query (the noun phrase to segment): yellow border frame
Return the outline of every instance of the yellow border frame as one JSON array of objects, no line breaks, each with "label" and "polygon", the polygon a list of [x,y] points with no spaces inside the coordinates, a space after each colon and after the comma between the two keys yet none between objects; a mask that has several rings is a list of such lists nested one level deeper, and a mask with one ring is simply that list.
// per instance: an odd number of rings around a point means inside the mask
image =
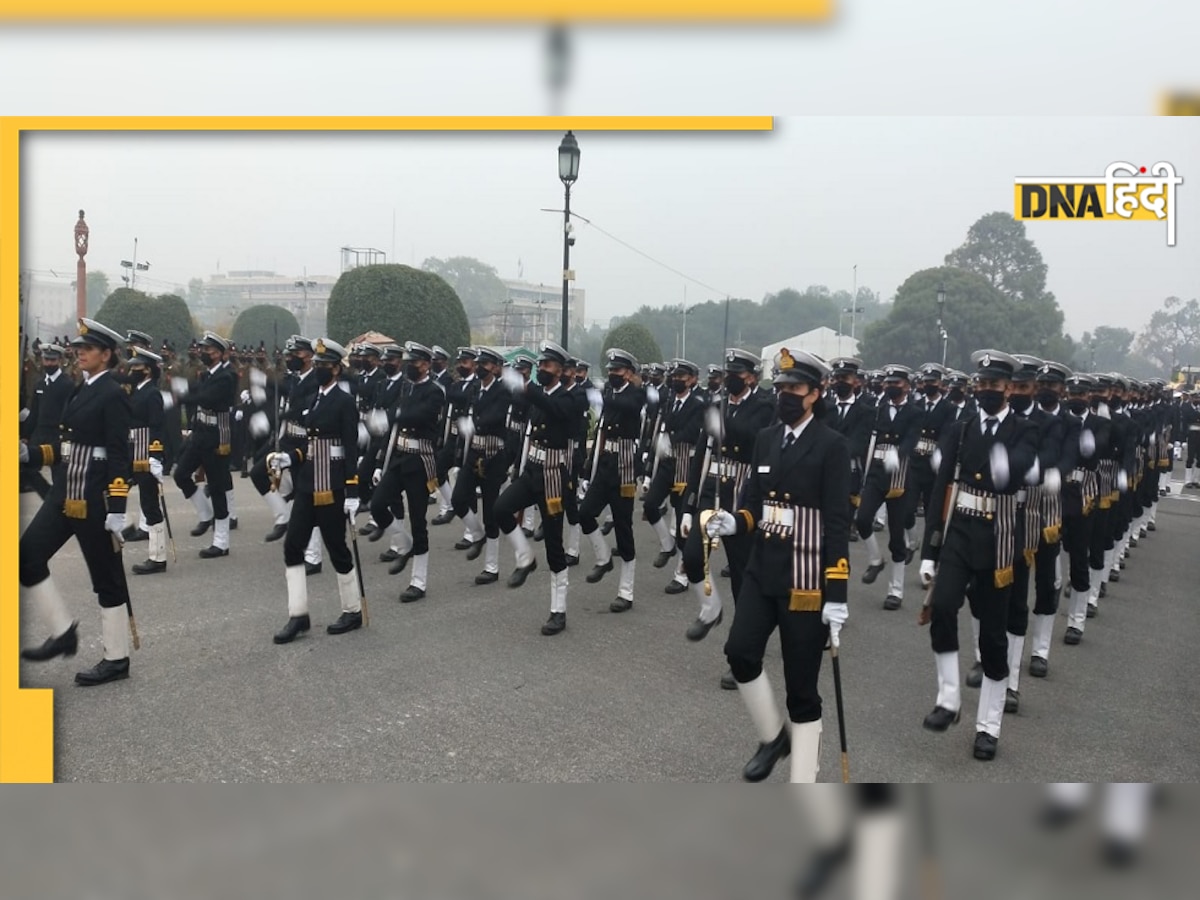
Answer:
[{"label": "yellow border frame", "polygon": [[[216,131],[239,132],[316,131],[357,132],[413,131],[499,131],[752,132],[773,130],[771,116],[537,117],[80,117],[0,117],[0,301],[13,336],[17,333],[19,259],[19,185],[20,139],[25,131]],[[19,592],[16,582],[16,559],[19,543],[18,463],[14,452],[0,453],[0,547],[10,548],[4,555],[11,587],[0,595],[0,782],[49,782],[53,780],[53,690],[19,688]],[[0,369],[0,446],[11,448],[18,440],[18,379],[8,367]]]},{"label": "yellow border frame", "polygon": [[173,3],[168,0],[114,0],[99,5],[92,0],[0,0],[0,21],[48,22],[113,21],[164,22],[208,21],[238,22],[261,21],[314,21],[483,22],[554,21],[637,22],[755,22],[774,21],[819,22],[832,18],[835,0],[617,0],[459,0],[450,4],[436,0],[344,0],[336,5],[312,0],[193,0]]}]

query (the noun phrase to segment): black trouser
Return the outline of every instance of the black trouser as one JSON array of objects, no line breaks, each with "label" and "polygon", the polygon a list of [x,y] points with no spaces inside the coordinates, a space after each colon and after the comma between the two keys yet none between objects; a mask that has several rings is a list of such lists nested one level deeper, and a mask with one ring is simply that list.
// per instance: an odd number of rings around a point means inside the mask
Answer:
[{"label": "black trouser", "polygon": [[606,505],[612,512],[618,555],[625,561],[635,560],[635,546],[632,527],[634,497],[632,493],[634,485],[622,485],[617,459],[618,453],[603,453],[598,466],[595,479],[589,484],[587,492],[579,508],[579,519],[584,535],[590,535],[599,527],[597,518]]},{"label": "black trouser", "polygon": [[1061,542],[1047,543],[1043,535],[1039,542],[1035,557],[1034,578],[1035,603],[1033,612],[1038,615],[1054,615],[1058,612],[1060,592],[1055,586],[1056,576],[1056,564],[1061,551]]},{"label": "black trouser", "polygon": [[97,595],[101,608],[114,608],[126,604],[129,596],[122,554],[113,550],[113,535],[104,528],[106,510],[103,497],[88,499],[88,513],[85,519],[67,518],[57,504],[43,503],[19,540],[19,583],[27,587],[42,583],[50,574],[48,562],[72,536],[76,537],[89,572],[93,590]]},{"label": "black trouser", "polygon": [[461,449],[458,442],[459,438],[452,434],[445,445],[437,451],[435,461],[438,486],[443,485],[448,481],[449,471],[457,466],[462,457]]},{"label": "black trouser", "polygon": [[969,602],[972,616],[980,621],[979,648],[984,674],[995,682],[1008,678],[1006,621],[1008,617],[1009,598],[1012,586],[1001,588],[995,586],[993,568],[975,569],[969,565],[969,536],[952,525],[941,552],[931,604],[931,645],[936,654],[959,651],[958,614],[966,598]]},{"label": "black trouser", "polygon": [[30,487],[38,493],[39,497],[44,500],[50,489],[50,484],[42,475],[40,470],[26,467],[20,468],[19,482],[21,488]]},{"label": "black trouser", "polygon": [[675,478],[675,459],[660,459],[658,469],[651,479],[650,484],[643,502],[643,514],[646,521],[653,525],[663,516],[662,509],[664,502],[670,499],[678,515],[682,494],[673,494],[673,490]]},{"label": "black trouser", "polygon": [[766,647],[772,633],[778,627],[779,631],[789,717],[792,722],[810,722],[822,717],[822,703],[818,688],[819,671],[829,631],[819,612],[794,612],[789,609],[789,594],[765,595],[752,567],[746,574],[724,651],[735,680],[740,683],[751,682],[761,674]]},{"label": "black trouser", "polygon": [[[930,456],[923,456],[917,455],[910,459],[906,494],[913,494],[905,521],[905,529],[915,528],[918,501],[928,517],[935,476],[930,463]],[[889,519],[892,514],[889,509]]]},{"label": "black trouser", "polygon": [[[558,573],[567,568],[563,540],[564,512],[550,513],[546,504],[543,469],[541,465],[527,462],[525,472],[511,483],[499,496],[496,503],[495,514],[498,527],[507,535],[520,525],[519,517],[525,508],[536,504],[541,515],[547,562],[551,572]],[[562,474],[564,496],[562,508],[566,509],[568,496],[575,491],[565,467]]]},{"label": "black trouser", "polygon": [[376,460],[381,459],[380,454],[386,448],[386,438],[372,438],[358,465],[357,472],[360,502],[364,506],[369,506],[375,491],[373,483],[373,474],[376,467]]},{"label": "black trouser", "polygon": [[1094,510],[1087,515],[1071,515],[1064,513],[1063,520],[1063,535],[1062,542],[1068,556],[1069,581],[1072,591],[1087,593],[1090,588],[1090,579],[1089,560],[1091,540],[1096,512]]},{"label": "black trouser", "polygon": [[429,487],[424,463],[418,453],[398,452],[393,455],[389,469],[383,474],[370,503],[370,513],[378,527],[386,529],[395,519],[404,519],[404,501],[407,500],[408,512],[412,531],[414,555],[423,555],[429,551],[427,516]]},{"label": "black trouser", "polygon": [[860,538],[866,540],[873,532],[874,518],[880,506],[886,503],[888,514],[889,549],[893,562],[904,562],[907,555],[907,542],[905,534],[905,523],[910,519],[910,506],[914,503],[915,491],[911,485],[911,473],[909,485],[899,496],[890,499],[886,498],[890,481],[882,481],[877,478],[869,478],[863,488],[861,500],[854,519]]},{"label": "black trouser", "polygon": [[1192,467],[1200,463],[1200,431],[1191,431],[1190,428],[1187,434],[1186,449],[1186,467]]},{"label": "black trouser", "polygon": [[134,473],[133,480],[138,489],[140,507],[143,521],[148,525],[153,526],[163,521],[163,517],[158,490],[158,481],[151,473]]},{"label": "black trouser", "polygon": [[353,557],[347,542],[346,531],[348,521],[344,511],[345,490],[334,490],[332,504],[314,506],[312,493],[299,491],[295,493],[294,502],[284,541],[284,559],[286,567],[299,566],[305,562],[304,554],[311,538],[313,527],[319,528],[326,549],[335,571],[341,574],[349,573],[353,568]]},{"label": "black trouser", "polygon": [[452,494],[452,504],[455,515],[462,519],[469,511],[476,511],[476,488],[478,487],[482,496],[482,519],[487,539],[498,538],[500,530],[496,520],[495,505],[507,473],[506,457],[502,451],[487,459],[473,449],[469,454],[466,465],[461,467]]},{"label": "black trouser", "polygon": [[1101,509],[1098,502],[1096,507],[1090,515],[1092,522],[1092,528],[1089,540],[1089,564],[1092,569],[1104,569],[1104,553],[1114,547],[1112,518],[1113,511],[1111,507]]},{"label": "black trouser", "polygon": [[174,475],[174,480],[186,499],[190,499],[197,490],[197,486],[192,477],[199,467],[203,466],[208,484],[215,519],[226,519],[229,514],[225,493],[233,488],[228,455],[218,455],[216,446],[197,440],[195,433],[181,453]]}]

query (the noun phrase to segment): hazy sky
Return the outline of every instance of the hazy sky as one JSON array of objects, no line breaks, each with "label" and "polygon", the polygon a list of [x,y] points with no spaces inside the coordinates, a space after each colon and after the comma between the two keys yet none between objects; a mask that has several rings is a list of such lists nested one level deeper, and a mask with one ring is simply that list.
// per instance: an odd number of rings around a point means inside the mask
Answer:
[{"label": "hazy sky", "polygon": [[[816,284],[849,290],[855,263],[859,282],[889,298],[911,272],[940,264],[979,216],[994,210],[1011,211],[1014,175],[1101,175],[1111,161],[1173,162],[1185,181],[1177,193],[1177,247],[1167,248],[1164,223],[1027,223],[1049,267],[1049,282],[1075,335],[1100,323],[1139,329],[1167,295],[1200,296],[1200,121],[1182,118],[783,118],[769,135],[579,133],[583,161],[571,208],[628,243],[717,290],[689,283],[579,222],[572,264],[587,295],[589,321],[633,312],[639,305],[682,302],[694,303],[728,293],[759,299],[767,292]],[[557,284],[561,267],[561,219],[538,208],[561,208],[563,188],[557,178],[555,134],[205,135],[39,134],[26,137],[22,149],[22,266],[73,274],[72,230],[78,208],[86,209],[92,235],[88,263],[118,283],[120,259],[131,257],[135,235],[154,291],[220,270],[253,268],[337,275],[340,245],[377,247],[389,253],[397,262],[420,264],[427,256],[474,255],[514,278],[521,259],[526,280]]]}]

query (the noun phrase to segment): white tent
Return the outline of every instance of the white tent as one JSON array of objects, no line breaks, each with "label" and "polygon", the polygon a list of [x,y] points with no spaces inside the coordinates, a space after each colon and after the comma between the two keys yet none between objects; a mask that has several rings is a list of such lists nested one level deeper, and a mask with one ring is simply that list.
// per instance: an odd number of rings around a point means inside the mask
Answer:
[{"label": "white tent", "polygon": [[784,347],[794,350],[801,350],[815,355],[826,361],[839,356],[857,356],[859,341],[827,327],[823,326],[764,347],[761,353],[765,370],[769,372],[775,355]]}]

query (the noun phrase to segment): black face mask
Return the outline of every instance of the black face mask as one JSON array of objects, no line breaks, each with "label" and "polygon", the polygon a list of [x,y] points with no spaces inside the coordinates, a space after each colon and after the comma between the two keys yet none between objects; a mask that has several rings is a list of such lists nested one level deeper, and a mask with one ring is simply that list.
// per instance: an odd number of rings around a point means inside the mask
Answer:
[{"label": "black face mask", "polygon": [[489,372],[485,364],[477,363],[474,368],[474,372],[476,376],[482,379],[488,377]]},{"label": "black face mask", "polygon": [[923,387],[923,392],[926,396],[931,398],[936,397],[941,393],[940,388],[936,385],[932,384],[928,384]]},{"label": "black face mask", "polygon": [[298,372],[302,370],[304,364],[303,360],[297,357],[289,357],[286,362],[286,366],[289,371]]},{"label": "black face mask", "polygon": [[556,376],[552,373],[546,370],[541,370],[539,369],[536,375],[536,380],[538,384],[545,388],[550,386],[556,381]]},{"label": "black face mask", "polygon": [[609,374],[608,379],[608,383],[611,388],[615,390],[620,389],[626,382],[624,376],[617,374]]},{"label": "black face mask", "polygon": [[1004,392],[1000,390],[976,390],[974,397],[978,403],[981,410],[988,415],[995,415],[1003,408],[1005,400]]},{"label": "black face mask", "polygon": [[399,366],[395,363],[385,363],[382,367],[385,372],[389,377],[394,376],[399,372]]},{"label": "black face mask", "polygon": [[1125,405],[1123,399],[1116,397],[1110,398],[1109,404],[1110,408],[1115,411],[1121,409]]},{"label": "black face mask", "polygon": [[688,386],[685,381],[678,379],[672,379],[671,386],[673,392],[678,395],[681,395],[687,392]]},{"label": "black face mask", "polygon": [[904,388],[898,385],[885,387],[884,393],[888,399],[894,402],[900,400],[904,395]]},{"label": "black face mask", "polygon": [[1094,397],[1090,399],[1090,404],[1093,411],[1098,410],[1101,403],[1105,402],[1105,398],[1098,397]]},{"label": "black face mask", "polygon": [[1009,405],[1016,413],[1025,413],[1032,405],[1033,397],[1029,395],[1013,394],[1009,399]]},{"label": "black face mask", "polygon": [[784,425],[792,426],[804,417],[806,413],[805,397],[790,392],[780,391],[776,398],[776,411],[779,419]]},{"label": "black face mask", "polygon": [[575,377],[575,384],[584,384],[588,376],[580,374]]},{"label": "black face mask", "polygon": [[736,396],[741,394],[746,386],[745,378],[738,374],[728,374],[724,380],[724,386],[731,396]]},{"label": "black face mask", "polygon": [[721,381],[716,379],[710,379],[708,383],[708,390],[713,393],[720,391],[723,385]]},{"label": "black face mask", "polygon": [[43,372],[48,375],[53,375],[58,372],[60,367],[56,364],[54,365],[43,365]]},{"label": "black face mask", "polygon": [[948,399],[954,403],[960,403],[964,401],[965,397],[965,392],[963,388],[959,387],[952,387],[948,394]]},{"label": "black face mask", "polygon": [[319,367],[314,370],[314,376],[318,385],[323,387],[329,385],[334,379],[334,373],[331,368]]},{"label": "black face mask", "polygon": [[1082,415],[1087,409],[1089,405],[1088,401],[1083,398],[1072,398],[1067,400],[1066,404],[1069,411],[1075,415]]},{"label": "black face mask", "polygon": [[1037,402],[1044,408],[1053,408],[1058,402],[1058,395],[1054,390],[1047,388],[1037,390],[1036,397]]},{"label": "black face mask", "polygon": [[853,392],[853,386],[846,382],[836,382],[833,387],[833,389],[838,398],[844,400],[850,397]]},{"label": "black face mask", "polygon": [[457,371],[461,378],[468,378],[474,371],[472,367],[468,365],[461,365],[457,367]]},{"label": "black face mask", "polygon": [[413,382],[417,382],[423,377],[420,368],[415,364],[410,364],[405,367],[405,374],[408,379]]}]

